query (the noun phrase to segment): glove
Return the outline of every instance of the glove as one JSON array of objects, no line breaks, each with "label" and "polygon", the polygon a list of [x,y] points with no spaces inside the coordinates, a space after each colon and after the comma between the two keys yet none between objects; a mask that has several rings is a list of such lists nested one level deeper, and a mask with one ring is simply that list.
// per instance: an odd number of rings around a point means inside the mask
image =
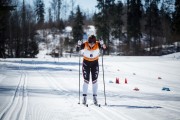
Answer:
[{"label": "glove", "polygon": [[81,46],[82,42],[81,40],[78,40],[78,46]]},{"label": "glove", "polygon": [[99,41],[101,46],[105,45],[104,44],[104,41],[102,40]]}]

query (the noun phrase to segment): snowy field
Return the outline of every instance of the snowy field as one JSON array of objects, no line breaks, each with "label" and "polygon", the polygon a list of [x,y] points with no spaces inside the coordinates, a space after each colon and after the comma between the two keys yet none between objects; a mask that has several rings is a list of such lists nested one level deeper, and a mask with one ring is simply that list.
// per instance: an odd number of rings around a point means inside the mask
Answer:
[{"label": "snowy field", "polygon": [[[105,104],[102,68],[101,56],[99,62],[100,66],[100,70],[98,82],[99,83],[98,98],[98,102],[102,105],[99,107],[92,105],[92,88],[91,84],[89,85],[88,96],[88,101],[89,107],[86,107],[81,104],[79,105],[79,58],[77,57],[56,59],[45,56],[35,59],[0,59],[0,120],[180,120],[180,54],[175,54],[171,55],[158,57],[130,57],[126,56],[122,57],[108,56],[104,56],[105,83],[106,87],[106,94],[107,106]],[[119,78],[120,84],[116,84],[116,78]],[[83,82],[82,73],[81,75],[81,89]],[[125,84],[125,79],[127,80],[127,84]],[[82,100],[81,96],[80,103]]]}]

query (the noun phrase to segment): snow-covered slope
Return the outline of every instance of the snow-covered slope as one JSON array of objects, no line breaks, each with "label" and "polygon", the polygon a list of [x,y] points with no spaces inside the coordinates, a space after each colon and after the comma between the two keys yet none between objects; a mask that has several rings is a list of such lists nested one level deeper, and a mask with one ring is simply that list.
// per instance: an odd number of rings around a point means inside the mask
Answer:
[{"label": "snow-covered slope", "polygon": [[173,58],[180,59],[180,52],[176,52],[178,53],[168,54],[170,55],[165,55],[162,57],[169,58]]},{"label": "snow-covered slope", "polygon": [[[55,58],[47,57],[42,53],[38,59],[0,59],[0,119],[3,120],[85,120],[142,120],[179,120],[180,108],[180,73],[179,75],[180,65],[179,54],[173,54],[177,57],[164,56],[160,57],[124,57],[104,56],[105,84],[107,107],[105,104],[103,80],[101,66],[102,68],[101,56],[99,61],[100,65],[100,72],[98,81],[99,85],[98,96],[98,101],[102,107],[100,108],[92,105],[92,87],[89,83],[88,100],[89,108],[78,104],[79,100],[79,57],[63,58]],[[81,74],[81,80],[80,88],[82,88],[83,79]],[[116,84],[116,78],[119,78],[120,84]],[[125,84],[125,79],[127,80],[127,84]],[[134,88],[138,88],[135,91]],[[80,100],[81,103],[82,96]]]}]

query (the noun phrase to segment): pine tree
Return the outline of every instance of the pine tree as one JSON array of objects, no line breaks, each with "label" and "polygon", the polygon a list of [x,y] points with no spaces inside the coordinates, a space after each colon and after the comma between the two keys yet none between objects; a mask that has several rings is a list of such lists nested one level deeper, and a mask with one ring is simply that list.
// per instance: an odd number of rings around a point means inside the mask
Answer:
[{"label": "pine tree", "polygon": [[11,1],[7,0],[0,0],[0,58],[5,58],[6,56],[6,48],[5,46],[9,43],[6,41],[9,37],[9,24],[8,26],[9,22],[8,22],[10,19],[10,11],[16,10],[15,9],[16,6],[11,5]]},{"label": "pine tree", "polygon": [[22,37],[21,32],[22,26],[21,28],[22,24],[21,26],[22,23],[21,22],[22,18],[20,17],[23,16],[19,13],[21,12],[16,9],[13,13],[12,16],[12,21],[11,19],[12,25],[12,37],[14,40],[13,44],[14,50],[14,54],[15,52],[14,57],[19,58],[21,57],[22,45],[22,41],[21,43],[22,39],[21,39]]},{"label": "pine tree", "polygon": [[[110,8],[111,13],[110,17],[111,16],[110,22],[111,30],[111,37],[112,39],[110,40],[117,39],[120,41],[122,41],[124,40],[122,39],[124,35],[123,36],[122,29],[124,24],[122,19],[123,13],[123,5],[121,1],[119,1],[115,4],[112,4]],[[119,47],[118,45],[117,48],[119,48],[117,52],[123,51],[122,50],[122,45],[121,47],[119,43]],[[113,48],[111,49],[114,49],[114,46],[112,46]],[[118,42],[120,43],[121,43],[122,42]]]},{"label": "pine tree", "polygon": [[36,56],[39,52],[39,49],[38,44],[34,39],[33,37],[30,42],[29,40],[29,49],[28,50],[31,58],[35,58],[35,54]]},{"label": "pine tree", "polygon": [[130,0],[127,0],[127,14],[126,12],[127,16],[127,29],[126,27],[127,31],[127,38],[125,42],[126,44],[126,53],[127,51],[126,55],[130,50],[130,34],[129,36],[130,32],[131,26],[130,28],[131,24],[131,20],[130,7]]},{"label": "pine tree", "polygon": [[60,19],[60,16],[62,4],[62,0],[58,0],[57,3],[58,3],[57,6],[57,20],[59,23]]},{"label": "pine tree", "polygon": [[[128,41],[130,41],[130,39],[133,39],[133,48],[134,54],[137,54],[135,55],[139,54],[140,46],[141,29],[141,25],[140,22],[142,15],[142,7],[141,0],[130,0],[128,6],[128,12],[127,14],[128,18],[127,23],[128,39],[129,39]],[[130,44],[129,42],[127,43]]]},{"label": "pine tree", "polygon": [[73,11],[71,11],[68,19],[68,22],[70,26],[73,26],[73,22],[74,22],[75,15]]},{"label": "pine tree", "polygon": [[35,4],[36,8],[35,9],[37,18],[37,22],[40,26],[41,25],[44,23],[44,16],[45,12],[43,0],[36,0],[36,6]]},{"label": "pine tree", "polygon": [[171,30],[172,24],[172,19],[171,17],[173,10],[171,6],[174,4],[172,0],[163,0],[163,2],[160,10],[160,14],[162,25],[163,40],[164,39],[161,43],[162,44],[171,44],[172,42],[172,28]]},{"label": "pine tree", "polygon": [[106,54],[109,54],[110,48],[109,50],[110,46],[109,48],[110,41],[111,25],[110,26],[112,19],[112,12],[114,11],[111,11],[115,4],[115,0],[97,0],[98,4],[97,7],[100,11],[99,13],[95,13],[94,16],[94,23],[97,30],[97,36],[100,37],[104,40],[108,47],[108,51],[107,51],[108,53]]},{"label": "pine tree", "polygon": [[175,39],[176,41],[180,41],[180,1],[178,0],[176,0],[175,3],[175,10],[173,14],[173,25],[174,35],[176,36]]},{"label": "pine tree", "polygon": [[61,33],[62,31],[65,27],[64,21],[61,19],[57,22],[57,27],[60,31]]},{"label": "pine tree", "polygon": [[52,22],[52,13],[51,8],[48,9],[48,13],[49,21],[48,19],[49,24],[52,24],[53,20]]},{"label": "pine tree", "polygon": [[146,16],[146,23],[145,28],[146,32],[149,36],[149,41],[150,55],[154,54],[152,50],[152,48],[156,46],[157,44],[158,46],[158,37],[162,36],[162,23],[161,25],[159,10],[157,5],[159,1],[160,0],[147,0],[146,7],[147,5]]},{"label": "pine tree", "polygon": [[22,45],[21,46],[21,50],[25,52],[21,52],[22,54],[21,55],[22,57],[26,57],[27,55],[27,44],[28,46],[27,39],[27,35],[25,35],[26,33],[25,28],[26,30],[26,9],[24,0],[23,0],[22,11],[21,9],[22,14],[21,12],[22,16],[21,14],[22,18],[21,16],[22,20],[22,31],[21,29],[22,33],[22,37],[21,41]]},{"label": "pine tree", "polygon": [[112,16],[112,22],[111,23],[112,29],[111,33],[112,31],[112,36],[114,36],[114,38],[118,38],[120,40],[122,36],[122,29],[123,23],[122,19],[123,11],[123,5],[121,1],[117,1],[119,2],[114,6],[114,8]]},{"label": "pine tree", "polygon": [[74,42],[75,44],[78,40],[82,40],[83,38],[83,27],[84,23],[83,22],[83,18],[84,18],[81,11],[80,12],[80,8],[78,5],[77,10],[75,16],[72,30],[73,34]]}]

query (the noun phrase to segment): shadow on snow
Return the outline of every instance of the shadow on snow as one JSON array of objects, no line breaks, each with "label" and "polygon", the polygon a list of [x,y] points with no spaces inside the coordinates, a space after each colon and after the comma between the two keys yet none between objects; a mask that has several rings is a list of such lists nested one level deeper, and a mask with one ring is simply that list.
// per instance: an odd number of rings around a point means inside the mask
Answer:
[{"label": "shadow on snow", "polygon": [[45,97],[49,97],[50,95],[67,96],[67,97],[70,96],[78,96],[79,91],[78,93],[78,91],[74,91],[70,90],[72,91],[60,90],[53,89],[37,88],[31,88],[23,89],[23,87],[17,89],[17,86],[0,86],[0,96],[11,96],[16,94],[17,91],[18,93],[18,94],[23,96],[25,92],[26,93],[27,93],[28,96]]},{"label": "shadow on snow", "polygon": [[[76,69],[65,68],[67,65],[67,67],[72,66],[70,67],[77,66],[80,64],[77,62],[61,62],[45,61],[33,61],[35,60],[27,61],[22,60],[20,61],[7,61],[5,62],[18,63],[16,64],[6,65],[5,68],[7,68],[9,70],[41,70],[56,71],[73,71]],[[54,65],[52,66],[47,66],[49,65]]]},{"label": "shadow on snow", "polygon": [[74,69],[72,69],[60,67],[40,67],[26,66],[21,66],[21,67],[14,65],[10,65],[12,66],[7,66],[5,67],[9,70],[27,70],[31,71],[32,69],[32,71],[37,70],[41,70],[54,71],[77,71]]},{"label": "shadow on snow", "polygon": [[106,105],[109,107],[120,107],[134,109],[156,109],[161,108],[163,107],[157,106],[139,106],[125,105]]},{"label": "shadow on snow", "polygon": [[36,61],[32,60],[26,61],[22,60],[20,61],[8,61],[10,62],[22,64],[26,64],[35,65],[40,65],[44,64],[53,65],[69,65],[73,66],[77,65],[78,66],[79,65],[78,61],[76,62],[63,62],[49,61]]}]

